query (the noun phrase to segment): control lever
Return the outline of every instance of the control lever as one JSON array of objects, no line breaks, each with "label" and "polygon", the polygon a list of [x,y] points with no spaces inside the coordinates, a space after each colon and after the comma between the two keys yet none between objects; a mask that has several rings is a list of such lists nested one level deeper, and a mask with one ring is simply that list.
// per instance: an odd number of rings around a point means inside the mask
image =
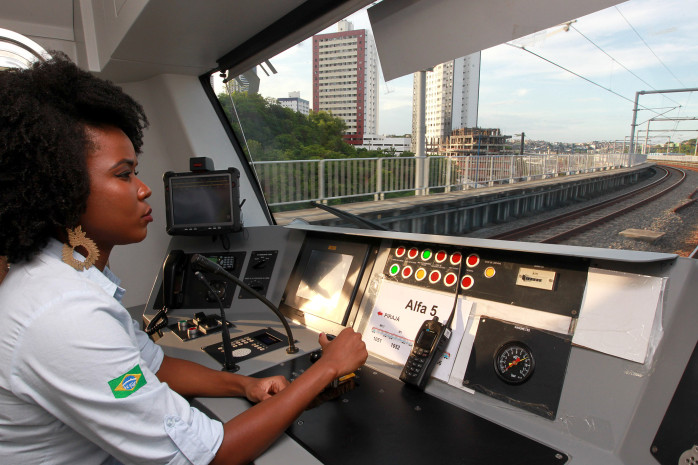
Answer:
[{"label": "control lever", "polygon": [[[356,382],[357,376],[355,372],[350,373],[335,379],[305,408],[308,410],[317,407],[323,403],[337,398],[343,394],[352,390],[356,387]],[[322,357],[322,350],[321,349],[311,353],[309,357],[311,363],[315,363]],[[328,340],[333,340],[336,336],[328,334],[327,335]]]}]

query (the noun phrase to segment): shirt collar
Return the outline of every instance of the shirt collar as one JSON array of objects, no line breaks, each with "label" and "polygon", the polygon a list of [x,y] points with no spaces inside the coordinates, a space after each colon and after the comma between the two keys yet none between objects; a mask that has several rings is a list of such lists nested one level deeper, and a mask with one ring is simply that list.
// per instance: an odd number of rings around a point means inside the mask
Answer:
[{"label": "shirt collar", "polygon": [[[89,280],[97,284],[109,295],[113,296],[120,304],[125,293],[125,289],[119,286],[121,281],[108,267],[105,267],[104,272],[93,266],[83,271],[76,271]],[[62,255],[63,243],[53,238],[51,238],[47,246],[42,253],[52,256],[62,261]],[[73,255],[77,260],[84,261],[85,259],[81,254],[73,249]]]}]

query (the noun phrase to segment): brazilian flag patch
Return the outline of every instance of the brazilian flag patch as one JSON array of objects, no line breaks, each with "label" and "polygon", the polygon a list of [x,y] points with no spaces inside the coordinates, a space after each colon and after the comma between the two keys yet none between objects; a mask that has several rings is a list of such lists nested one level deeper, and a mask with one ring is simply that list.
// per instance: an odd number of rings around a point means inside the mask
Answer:
[{"label": "brazilian flag patch", "polygon": [[118,399],[127,397],[135,392],[146,384],[146,380],[138,363],[134,368],[130,370],[126,373],[108,382],[114,397]]}]

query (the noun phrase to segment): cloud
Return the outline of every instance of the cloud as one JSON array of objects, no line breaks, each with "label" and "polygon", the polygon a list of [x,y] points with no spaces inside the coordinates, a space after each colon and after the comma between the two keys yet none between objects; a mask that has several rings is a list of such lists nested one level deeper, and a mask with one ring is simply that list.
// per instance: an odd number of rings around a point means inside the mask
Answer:
[{"label": "cloud", "polygon": [[[506,134],[525,132],[535,134],[534,138],[570,142],[623,139],[630,132],[633,104],[636,92],[641,91],[698,87],[698,0],[632,0],[578,19],[565,31],[564,26],[556,26],[514,41],[539,56],[509,45],[494,46],[482,52],[479,95],[479,126],[498,127]],[[302,98],[312,101],[311,69],[312,49],[309,39],[270,59],[280,73],[269,77],[260,72],[262,94],[266,96],[286,97],[290,91],[300,91]],[[381,132],[397,134],[411,132],[412,97],[412,76],[408,75],[388,82],[380,81],[379,128]],[[698,96],[686,92],[660,95],[646,94],[639,97],[638,123],[668,110],[667,116],[698,117]],[[688,131],[698,128],[698,122],[675,121],[668,123],[652,122],[659,127],[679,128],[676,137],[692,138],[697,133]],[[348,17],[356,29],[371,28],[366,13],[362,11]],[[335,32],[337,26],[331,26],[322,32]]]}]

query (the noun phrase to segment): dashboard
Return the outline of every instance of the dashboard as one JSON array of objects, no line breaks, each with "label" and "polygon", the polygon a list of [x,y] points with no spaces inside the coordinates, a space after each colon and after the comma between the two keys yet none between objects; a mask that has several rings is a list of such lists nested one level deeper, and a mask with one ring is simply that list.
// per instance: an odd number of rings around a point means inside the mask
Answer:
[{"label": "dashboard", "polygon": [[[151,321],[165,302],[169,302],[168,323],[156,337],[167,353],[218,368],[223,364],[223,318],[218,315],[221,299],[237,372],[255,377],[281,374],[292,381],[318,357],[318,332],[336,333],[348,326],[361,333],[369,351],[369,361],[346,384],[314,403],[256,463],[287,463],[290,456],[297,463],[413,463],[424,460],[469,464],[493,463],[580,464],[675,463],[696,444],[695,423],[686,414],[697,402],[677,387],[696,369],[690,359],[696,344],[696,288],[697,262],[672,255],[496,241],[456,237],[294,225],[247,228],[228,236],[226,247],[208,237],[173,237],[164,264],[173,256],[181,257],[157,276],[144,313],[145,322]],[[399,380],[425,320],[448,321],[452,333],[423,391]],[[224,422],[250,406],[241,399],[195,399],[196,406]],[[209,275],[209,290],[196,279],[188,259],[199,253],[238,279],[247,289],[220,275]],[[286,331],[280,320],[254,293],[260,294],[277,308],[293,332]],[[670,416],[672,402],[683,405]],[[289,339],[299,351],[289,354]]]}]

